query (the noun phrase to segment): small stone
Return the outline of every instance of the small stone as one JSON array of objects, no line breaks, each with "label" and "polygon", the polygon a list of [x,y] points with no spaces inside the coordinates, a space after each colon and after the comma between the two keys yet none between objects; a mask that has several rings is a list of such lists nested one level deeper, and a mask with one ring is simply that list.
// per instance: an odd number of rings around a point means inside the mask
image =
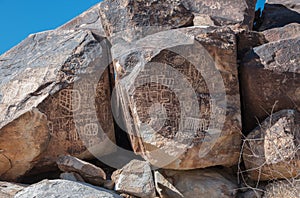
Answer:
[{"label": "small stone", "polygon": [[74,181],[85,182],[83,178],[78,174],[74,172],[68,172],[60,174],[60,178],[63,179],[71,181]]}]

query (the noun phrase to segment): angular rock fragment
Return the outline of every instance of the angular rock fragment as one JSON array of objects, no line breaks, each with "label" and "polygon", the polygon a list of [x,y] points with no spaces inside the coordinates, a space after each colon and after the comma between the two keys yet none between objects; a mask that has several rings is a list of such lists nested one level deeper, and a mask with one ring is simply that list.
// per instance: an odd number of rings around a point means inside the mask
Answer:
[{"label": "angular rock fragment", "polygon": [[297,0],[268,0],[268,1],[265,5],[263,13],[263,19],[262,23],[259,28],[260,32],[265,30],[284,26],[291,23],[300,23],[300,2]]},{"label": "angular rock fragment", "polygon": [[65,180],[44,180],[40,182],[29,186],[18,192],[15,196],[15,198],[23,198],[34,197],[38,198],[49,197],[62,197],[83,198],[104,198],[102,197],[109,198],[120,198],[122,197],[112,192],[102,188],[90,185],[84,183],[76,182]]},{"label": "angular rock fragment", "polygon": [[283,27],[270,29],[265,31],[263,31],[263,35],[264,34],[266,39],[270,42],[280,41],[280,40],[292,38],[299,37],[300,35],[300,24],[294,23],[290,24],[289,24]]},{"label": "angular rock fragment", "polygon": [[102,185],[106,179],[106,175],[104,171],[99,167],[97,167],[94,165],[71,156],[62,156],[64,157],[59,157],[57,161],[57,164],[60,170],[66,172],[73,172],[77,173],[81,176],[82,176],[85,181],[94,185]]},{"label": "angular rock fragment", "polygon": [[[21,43],[0,57],[0,140],[2,161],[0,174],[2,178],[13,180],[32,168],[38,162],[39,166],[54,164],[58,155],[65,154],[70,154],[84,158],[93,156],[87,149],[97,147],[98,154],[104,154],[114,151],[109,143],[114,141],[114,133],[112,116],[110,112],[110,97],[109,74],[106,68],[109,60],[106,41],[98,42],[90,31],[82,30],[72,31],[49,31],[31,35]],[[10,142],[7,146],[8,139],[12,139],[15,143]]]},{"label": "angular rock fragment", "polygon": [[273,114],[247,136],[244,146],[243,157],[247,172],[252,180],[263,180],[280,179],[297,177],[300,173],[300,152],[299,148],[300,142],[300,113],[294,110],[283,110]]},{"label": "angular rock fragment", "polygon": [[300,111],[300,54],[300,37],[292,38],[269,43],[255,48],[246,55],[240,68],[240,77],[243,108],[243,129],[247,134],[257,126],[272,113],[285,109],[295,109]]},{"label": "angular rock fragment", "polygon": [[117,192],[124,193],[135,196],[140,197],[151,198],[155,197],[155,192],[154,181],[152,175],[150,164],[148,162],[136,160],[132,160],[132,161],[121,169],[114,172],[112,176],[112,179],[115,183],[115,188],[114,188]]},{"label": "angular rock fragment", "polygon": [[3,198],[13,198],[18,191],[20,191],[26,187],[26,185],[13,183],[5,182],[0,182],[0,197]]},{"label": "angular rock fragment", "polygon": [[115,67],[117,83],[117,96],[123,109],[127,132],[129,133],[134,151],[139,154],[155,166],[173,169],[192,169],[220,165],[230,166],[237,163],[240,149],[240,136],[241,126],[238,79],[236,57],[236,42],[234,33],[230,29],[224,28],[182,28],[184,29],[166,31],[151,35],[126,45],[113,45],[112,52],[115,63]]},{"label": "angular rock fragment", "polygon": [[200,170],[184,171],[179,171],[165,170],[155,171],[155,182],[156,188],[161,198],[168,198],[197,197],[222,197],[231,198],[236,197],[237,191],[237,185],[230,176],[217,169],[198,169]]}]

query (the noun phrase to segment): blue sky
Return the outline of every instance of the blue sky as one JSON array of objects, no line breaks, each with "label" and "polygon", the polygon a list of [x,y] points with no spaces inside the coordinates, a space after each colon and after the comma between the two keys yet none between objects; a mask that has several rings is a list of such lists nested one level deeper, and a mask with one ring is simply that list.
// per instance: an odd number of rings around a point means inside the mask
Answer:
[{"label": "blue sky", "polygon": [[[0,55],[12,47],[16,45],[24,39],[30,34],[42,31],[53,29],[65,23],[102,0],[50,0],[46,1],[40,0],[23,0],[19,1],[9,0],[0,0],[0,17],[1,21],[0,28]],[[257,7],[262,7],[265,0],[258,0]]]}]

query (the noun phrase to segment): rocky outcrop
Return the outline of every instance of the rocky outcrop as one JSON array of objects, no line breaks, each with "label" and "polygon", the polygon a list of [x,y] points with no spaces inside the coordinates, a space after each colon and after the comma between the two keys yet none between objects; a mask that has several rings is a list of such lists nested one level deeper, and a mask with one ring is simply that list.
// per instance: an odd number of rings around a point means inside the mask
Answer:
[{"label": "rocky outcrop", "polygon": [[117,83],[117,96],[123,109],[126,127],[131,139],[132,146],[135,152],[139,154],[155,166],[173,169],[192,169],[220,165],[230,166],[237,163],[240,149],[240,134],[241,128],[239,94],[236,57],[236,43],[235,36],[229,28],[187,28],[178,30],[171,30],[151,35],[127,45],[116,45],[112,47],[113,59],[114,57]]},{"label": "rocky outcrop", "polygon": [[294,110],[283,110],[273,114],[247,136],[244,146],[243,157],[248,175],[254,180],[260,180],[283,179],[298,177],[300,168],[300,153],[299,149],[300,141],[300,113]]},{"label": "rocky outcrop", "polygon": [[140,197],[150,198],[154,198],[156,193],[155,192],[154,182],[152,174],[150,165],[148,162],[136,160],[133,160],[130,162],[125,166],[121,169],[114,172],[112,176],[112,180],[115,182],[115,186],[114,190],[118,191],[116,192],[124,193],[135,196]]},{"label": "rocky outcrop", "polygon": [[155,171],[155,183],[157,191],[161,198],[171,198],[194,197],[222,197],[231,198],[236,197],[237,189],[237,185],[229,175],[222,173],[222,171],[217,169],[198,169],[200,170],[184,171],[175,171],[167,170]]},{"label": "rocky outcrop", "polygon": [[120,198],[122,197],[112,192],[102,188],[82,183],[78,182],[74,182],[65,180],[44,180],[38,183],[37,183],[25,188],[17,193],[14,198],[23,198],[34,197],[38,198],[49,197],[61,197],[84,198],[91,198],[89,197],[98,198],[104,198],[102,197],[111,198]]},{"label": "rocky outcrop", "polygon": [[94,165],[71,156],[63,156],[58,158],[57,163],[58,166],[61,171],[68,172],[73,172],[77,173],[81,176],[83,177],[84,181],[98,186],[103,185],[103,184],[106,179],[106,174],[101,168]]},{"label": "rocky outcrop", "polygon": [[243,117],[244,123],[243,127],[245,132],[248,133],[262,122],[269,115],[283,109],[295,109],[299,111],[300,103],[300,62],[299,58],[300,46],[300,35],[297,37],[291,38],[275,42],[271,42],[261,46],[257,47],[250,51],[244,59],[240,69],[240,78],[243,103]]},{"label": "rocky outcrop", "polygon": [[295,23],[300,23],[300,2],[297,0],[268,0],[264,7],[262,23],[259,28],[260,32],[261,31],[274,28],[282,27],[288,24]]},{"label": "rocky outcrop", "polygon": [[13,180],[28,171],[39,161],[39,166],[55,163],[56,157],[61,154],[71,154],[83,158],[92,157],[87,148],[92,149],[97,146],[99,155],[111,152],[114,149],[104,142],[114,141],[114,131],[109,99],[110,95],[109,77],[108,72],[105,68],[108,63],[107,44],[98,42],[90,31],[77,30],[79,31],[69,30],[71,31],[51,31],[35,34],[30,36],[17,46],[0,56],[0,140],[2,161],[0,170],[1,179]]}]

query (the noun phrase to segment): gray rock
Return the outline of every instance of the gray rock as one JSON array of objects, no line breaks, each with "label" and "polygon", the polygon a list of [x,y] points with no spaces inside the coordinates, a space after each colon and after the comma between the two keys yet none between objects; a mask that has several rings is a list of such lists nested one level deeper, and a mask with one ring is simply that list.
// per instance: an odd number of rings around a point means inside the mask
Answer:
[{"label": "gray rock", "polygon": [[125,166],[121,169],[114,172],[112,176],[112,179],[115,183],[115,188],[114,188],[117,192],[124,193],[139,197],[152,198],[156,197],[155,196],[155,188],[150,165],[148,162],[136,160],[133,160],[130,162]]},{"label": "gray rock", "polygon": [[177,171],[165,170],[155,171],[155,182],[156,188],[161,198],[171,198],[194,197],[211,197],[215,198],[219,197],[230,198],[236,197],[237,189],[237,185],[233,178],[230,178],[230,176],[220,170],[216,169],[198,169],[200,170],[184,171]]},{"label": "gray rock", "polygon": [[0,197],[3,198],[13,198],[15,194],[19,191],[20,191],[26,187],[26,185],[13,183],[5,182],[0,182]]},{"label": "gray rock", "polygon": [[251,179],[258,181],[264,180],[283,179],[298,177],[300,168],[300,152],[299,148],[300,142],[300,113],[294,110],[283,110],[273,114],[247,136],[243,149],[243,158],[247,172]]},{"label": "gray rock", "polygon": [[240,77],[243,107],[244,109],[243,120],[244,118],[243,128],[246,133],[250,132],[272,113],[285,109],[294,109],[300,111],[300,55],[300,37],[292,38],[269,43],[255,48],[247,54],[244,58],[240,68]]},{"label": "gray rock", "polygon": [[277,198],[281,197],[288,198],[299,198],[300,196],[300,181],[299,179],[295,179],[290,181],[285,181],[285,180],[273,182],[269,184],[266,186],[266,190],[264,194],[263,198]]},{"label": "gray rock", "polygon": [[103,184],[106,179],[106,174],[101,168],[89,163],[74,157],[70,156],[63,156],[58,158],[57,163],[58,167],[61,171],[68,172],[75,172],[82,176],[85,181],[94,185],[95,185],[99,186]]},{"label": "gray rock", "polygon": [[60,175],[60,179],[62,179],[72,181],[85,182],[83,178],[77,173],[73,172],[64,172],[66,173],[61,173]]},{"label": "gray rock", "polygon": [[108,190],[83,183],[64,180],[44,180],[40,182],[32,185],[18,192],[15,196],[15,198],[29,198],[33,197],[38,198],[80,198],[120,198],[122,197]]}]

